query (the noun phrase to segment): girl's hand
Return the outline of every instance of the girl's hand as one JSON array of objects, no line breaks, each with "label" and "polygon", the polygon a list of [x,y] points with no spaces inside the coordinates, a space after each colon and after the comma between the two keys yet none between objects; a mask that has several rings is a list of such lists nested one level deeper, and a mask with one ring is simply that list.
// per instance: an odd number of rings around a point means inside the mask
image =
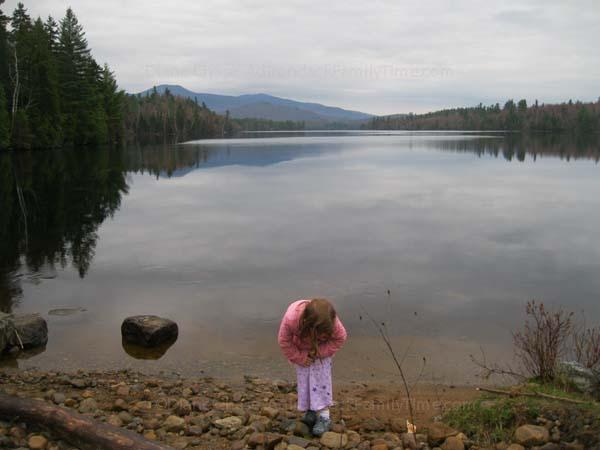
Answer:
[{"label": "girl's hand", "polygon": [[300,365],[303,367],[307,367],[311,366],[314,362],[314,358],[309,355],[306,359],[303,364]]}]

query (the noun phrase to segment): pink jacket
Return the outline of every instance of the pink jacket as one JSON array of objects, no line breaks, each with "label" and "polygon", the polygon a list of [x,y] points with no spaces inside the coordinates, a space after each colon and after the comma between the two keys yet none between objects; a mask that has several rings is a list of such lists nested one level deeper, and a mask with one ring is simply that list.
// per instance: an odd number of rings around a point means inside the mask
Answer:
[{"label": "pink jacket", "polygon": [[[299,300],[292,303],[288,308],[281,322],[278,336],[278,340],[281,350],[290,362],[301,365],[305,362],[311,349],[311,343],[307,340],[302,340],[299,335],[299,321],[302,313],[310,300]],[[332,337],[326,342],[319,343],[318,348],[318,357],[324,358],[333,356],[343,345],[347,337],[346,331],[340,319],[336,317],[334,325],[334,331]]]}]

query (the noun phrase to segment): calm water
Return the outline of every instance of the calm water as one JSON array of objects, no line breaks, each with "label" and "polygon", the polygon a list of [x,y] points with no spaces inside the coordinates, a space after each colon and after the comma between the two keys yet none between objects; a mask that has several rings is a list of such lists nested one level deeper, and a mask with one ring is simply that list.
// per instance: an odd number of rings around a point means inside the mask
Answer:
[{"label": "calm water", "polygon": [[[339,375],[349,379],[392,376],[394,372],[365,312],[385,323],[411,368],[419,369],[423,355],[428,359],[426,377],[451,382],[470,382],[475,372],[468,358],[482,346],[491,356],[508,357],[511,330],[520,323],[524,303],[532,297],[576,311],[585,310],[589,324],[600,319],[600,174],[598,145],[559,138],[527,139],[459,133],[323,133],[286,135],[274,133],[227,141],[204,141],[177,146],[119,150],[75,150],[0,155],[0,307],[6,311],[43,313],[50,327],[47,349],[3,364],[54,369],[127,367],[225,375],[250,373],[285,377],[290,371],[278,353],[275,338],[280,317],[288,302],[300,297],[327,296],[335,302],[352,338],[337,361]],[[127,315],[153,313],[178,321],[181,335],[173,347],[149,354],[121,346],[120,323]],[[81,308],[77,311],[50,311],[61,308]]]}]

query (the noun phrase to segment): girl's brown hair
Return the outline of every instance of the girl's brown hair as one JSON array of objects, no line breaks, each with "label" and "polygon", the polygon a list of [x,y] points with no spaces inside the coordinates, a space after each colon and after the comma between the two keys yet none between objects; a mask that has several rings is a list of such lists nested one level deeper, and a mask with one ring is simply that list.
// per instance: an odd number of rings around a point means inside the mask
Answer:
[{"label": "girl's brown hair", "polygon": [[318,351],[318,338],[329,338],[333,335],[336,312],[332,304],[327,299],[321,298],[316,298],[309,301],[301,315],[299,326],[301,339],[310,339],[315,355]]}]

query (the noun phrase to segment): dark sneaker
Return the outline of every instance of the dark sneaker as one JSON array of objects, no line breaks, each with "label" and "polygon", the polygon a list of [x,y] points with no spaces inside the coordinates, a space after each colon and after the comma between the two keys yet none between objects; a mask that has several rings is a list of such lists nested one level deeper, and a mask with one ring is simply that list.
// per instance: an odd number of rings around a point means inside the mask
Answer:
[{"label": "dark sneaker", "polygon": [[315,436],[319,437],[322,435],[326,432],[330,430],[331,422],[331,420],[320,416],[317,419],[316,423],[312,429],[312,434]]},{"label": "dark sneaker", "polygon": [[317,421],[317,415],[315,411],[311,410],[307,410],[301,420],[304,424],[305,424],[311,429],[313,428]]}]

